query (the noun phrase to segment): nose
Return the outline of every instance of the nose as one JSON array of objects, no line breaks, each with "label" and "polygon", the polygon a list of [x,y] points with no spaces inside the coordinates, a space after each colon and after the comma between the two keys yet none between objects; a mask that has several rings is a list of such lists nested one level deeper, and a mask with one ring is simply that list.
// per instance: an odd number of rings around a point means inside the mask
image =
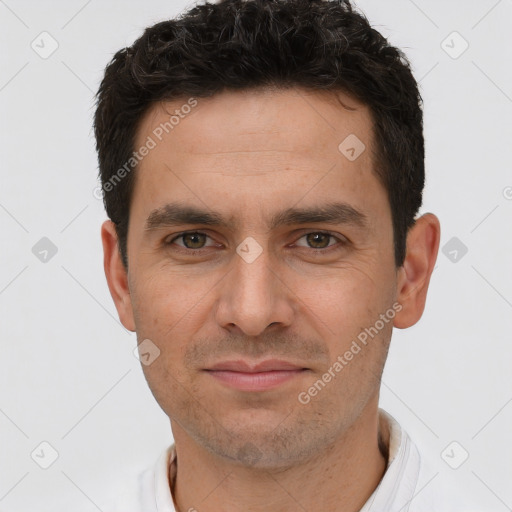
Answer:
[{"label": "nose", "polygon": [[258,336],[271,326],[284,328],[291,325],[296,307],[294,307],[297,299],[294,293],[274,268],[275,262],[270,261],[268,250],[264,250],[252,263],[236,254],[233,263],[233,267],[222,282],[216,313],[216,319],[219,326],[231,331],[240,330],[245,336]]}]

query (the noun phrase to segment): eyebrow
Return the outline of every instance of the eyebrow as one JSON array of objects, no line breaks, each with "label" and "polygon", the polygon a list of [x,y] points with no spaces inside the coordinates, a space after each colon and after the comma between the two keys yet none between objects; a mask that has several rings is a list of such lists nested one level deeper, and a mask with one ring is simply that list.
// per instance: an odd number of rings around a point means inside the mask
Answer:
[{"label": "eyebrow", "polygon": [[[368,219],[364,213],[343,202],[335,202],[316,207],[296,208],[288,208],[273,215],[267,223],[270,231],[282,226],[287,226],[297,224],[322,223],[341,224],[351,224],[364,229],[368,226]],[[186,224],[224,227],[232,230],[237,228],[239,224],[233,217],[225,218],[222,214],[178,202],[168,204],[152,211],[146,220],[145,227],[146,232],[152,231],[163,228]]]}]

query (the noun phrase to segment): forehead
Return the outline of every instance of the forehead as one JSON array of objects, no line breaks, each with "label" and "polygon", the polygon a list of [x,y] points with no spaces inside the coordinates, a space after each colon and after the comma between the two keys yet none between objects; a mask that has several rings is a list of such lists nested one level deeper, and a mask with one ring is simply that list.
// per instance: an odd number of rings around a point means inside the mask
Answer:
[{"label": "forehead", "polygon": [[142,118],[137,131],[136,146],[142,145],[148,135],[155,139],[157,146],[148,157],[161,156],[171,144],[174,156],[221,155],[235,151],[246,154],[266,152],[289,153],[288,157],[297,159],[321,155],[338,157],[338,146],[348,135],[355,134],[369,148],[372,143],[372,119],[367,107],[340,91],[334,92],[309,91],[297,88],[279,89],[260,88],[240,91],[225,91],[208,98],[196,98],[197,106],[190,108],[191,98],[184,98],[170,102],[161,102],[152,106]]},{"label": "forehead", "polygon": [[[207,209],[225,212],[226,218],[234,212],[250,221],[260,216],[262,208],[276,212],[292,206],[303,198],[301,206],[318,206],[319,202],[344,202],[363,212],[366,203],[377,198],[373,192],[381,186],[373,173],[372,144],[372,121],[368,108],[343,93],[322,93],[295,89],[277,90],[260,89],[220,93],[208,98],[198,98],[191,102],[189,98],[155,104],[141,120],[136,138],[136,147],[141,147],[151,138],[153,147],[139,164],[135,173],[135,187],[133,205],[146,219],[151,212],[176,200]],[[355,160],[346,157],[339,148],[345,149],[347,139],[357,151],[365,148]]]}]

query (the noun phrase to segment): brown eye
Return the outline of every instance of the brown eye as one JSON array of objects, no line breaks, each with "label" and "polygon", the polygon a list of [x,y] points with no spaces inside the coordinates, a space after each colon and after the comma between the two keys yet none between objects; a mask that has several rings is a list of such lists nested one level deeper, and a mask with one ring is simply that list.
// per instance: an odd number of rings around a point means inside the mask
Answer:
[{"label": "brown eye", "polygon": [[[207,234],[199,232],[185,232],[187,233],[182,233],[166,243],[169,245],[171,245],[175,244],[185,249],[194,250],[199,250],[207,247],[206,242],[209,237]],[[183,243],[177,243],[177,241],[181,241]]]},{"label": "brown eye", "polygon": [[306,235],[306,239],[309,245],[313,248],[319,248],[321,249],[329,246],[329,242],[332,237],[331,235],[324,233],[311,233]]},{"label": "brown eye", "polygon": [[299,247],[306,247],[312,249],[327,249],[336,245],[336,240],[338,243],[338,245],[343,245],[343,240],[329,233],[325,232],[312,232],[302,236],[300,240],[304,239],[308,245],[298,244]]},{"label": "brown eye", "polygon": [[186,247],[192,249],[200,249],[204,245],[205,239],[205,235],[201,233],[188,233],[181,237],[183,240]]}]

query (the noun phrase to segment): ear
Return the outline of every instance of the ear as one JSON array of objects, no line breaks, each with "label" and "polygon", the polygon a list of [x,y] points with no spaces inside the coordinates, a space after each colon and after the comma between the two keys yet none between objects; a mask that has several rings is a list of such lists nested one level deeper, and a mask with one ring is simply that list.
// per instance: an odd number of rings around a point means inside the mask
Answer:
[{"label": "ear", "polygon": [[440,238],[440,224],[438,218],[431,213],[427,213],[416,220],[415,224],[409,229],[407,237],[406,257],[398,272],[397,289],[397,301],[402,305],[402,309],[395,315],[394,326],[398,328],[406,328],[415,324],[421,317],[424,310],[429,282],[437,257]]},{"label": "ear", "polygon": [[119,250],[117,234],[115,230],[115,226],[112,221],[108,220],[102,224],[101,233],[104,255],[104,269],[109,289],[117,310],[120,319],[125,328],[135,333],[135,325],[130,293],[129,289],[127,272],[124,267]]}]

